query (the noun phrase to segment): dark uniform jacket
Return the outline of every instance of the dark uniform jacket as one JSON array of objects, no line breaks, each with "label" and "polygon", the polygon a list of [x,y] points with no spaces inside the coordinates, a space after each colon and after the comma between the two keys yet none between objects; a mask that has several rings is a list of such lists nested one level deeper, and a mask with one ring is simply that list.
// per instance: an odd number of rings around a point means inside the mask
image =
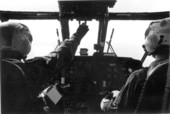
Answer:
[{"label": "dark uniform jacket", "polygon": [[[165,88],[167,75],[168,65],[168,60],[164,60],[166,61],[155,61],[148,67],[150,68],[146,68],[138,70],[131,74],[126,83],[122,88],[119,95],[117,97],[114,101],[113,104],[117,107],[117,113],[160,113],[162,112],[162,108],[164,92]],[[158,69],[151,73],[152,70],[157,67],[157,69],[159,65],[163,66]]]},{"label": "dark uniform jacket", "polygon": [[[69,65],[73,58],[81,39],[77,33],[76,33],[69,39],[67,39],[61,43],[59,47],[52,52],[47,56],[42,57],[38,57],[28,60],[24,62],[21,61],[22,58],[20,54],[17,52],[9,50],[1,50],[1,55],[2,53],[1,59],[2,65],[1,63],[2,77],[2,95],[1,93],[2,99],[2,114],[9,114],[7,113],[16,114],[20,114],[18,113],[24,114],[29,113],[36,112],[36,106],[34,102],[36,102],[37,97],[42,90],[43,90],[47,83],[49,81],[55,77],[57,78],[57,75],[60,70],[66,66]],[[17,73],[19,72],[14,68],[19,69],[21,73]],[[43,49],[39,50],[43,52]]]}]

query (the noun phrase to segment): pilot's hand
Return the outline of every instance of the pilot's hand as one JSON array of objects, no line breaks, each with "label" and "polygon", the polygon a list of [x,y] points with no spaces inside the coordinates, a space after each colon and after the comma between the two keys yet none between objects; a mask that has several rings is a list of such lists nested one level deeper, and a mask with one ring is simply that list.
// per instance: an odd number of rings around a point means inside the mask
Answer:
[{"label": "pilot's hand", "polygon": [[110,106],[109,106],[111,102],[111,100],[113,97],[113,93],[112,92],[108,92],[110,93],[106,95],[102,100],[100,104],[100,107],[102,111],[104,111],[108,110]]},{"label": "pilot's hand", "polygon": [[87,33],[89,29],[87,25],[84,23],[80,25],[77,30],[76,33],[80,38],[83,38],[86,33]]},{"label": "pilot's hand", "polygon": [[109,107],[111,100],[104,98],[103,98],[100,104],[100,107],[102,111],[106,111],[110,108]]},{"label": "pilot's hand", "polygon": [[116,107],[112,104],[115,98],[118,96],[119,92],[118,90],[115,90],[111,92],[103,98],[100,104],[100,107],[102,111],[106,111],[110,109],[114,109],[118,108]]}]

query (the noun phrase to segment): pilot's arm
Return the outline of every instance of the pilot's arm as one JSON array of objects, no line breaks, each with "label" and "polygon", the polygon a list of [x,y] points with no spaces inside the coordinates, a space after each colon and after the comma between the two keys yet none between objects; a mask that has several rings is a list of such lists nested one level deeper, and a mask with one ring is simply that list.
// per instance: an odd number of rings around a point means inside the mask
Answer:
[{"label": "pilot's arm", "polygon": [[78,46],[79,45],[81,40],[85,35],[88,31],[88,26],[83,23],[83,24],[79,26],[76,32],[76,33],[73,34],[71,38],[64,40],[57,49],[56,49],[47,56],[48,59],[47,64],[51,65],[52,67],[55,66],[58,68],[61,68],[70,63],[74,56]]},{"label": "pilot's arm", "polygon": [[53,51],[47,56],[41,57],[37,57],[33,59],[28,60],[26,61],[27,67],[27,73],[31,75],[29,75],[30,80],[34,80],[33,81],[37,80],[37,85],[41,86],[42,82],[46,82],[47,81],[57,73],[55,72],[60,72],[61,69],[66,66],[70,64],[74,56],[78,46],[79,45],[81,40],[88,31],[88,26],[83,23],[83,24],[79,26],[76,32],[77,33],[74,33],[72,37],[63,41],[58,48]]},{"label": "pilot's arm", "polygon": [[[135,106],[137,105],[137,101],[138,101],[142,86],[145,80],[146,75],[147,71],[147,69],[142,69],[138,70],[132,73],[129,77],[124,85],[121,89],[120,91],[121,92],[112,91],[112,95],[113,95],[112,99],[110,99],[106,98],[106,97],[102,99],[101,104],[101,110],[106,111],[106,110],[115,109],[120,112],[125,112],[123,111],[129,112],[134,111]],[[116,92],[116,94],[114,96],[114,93]]]}]

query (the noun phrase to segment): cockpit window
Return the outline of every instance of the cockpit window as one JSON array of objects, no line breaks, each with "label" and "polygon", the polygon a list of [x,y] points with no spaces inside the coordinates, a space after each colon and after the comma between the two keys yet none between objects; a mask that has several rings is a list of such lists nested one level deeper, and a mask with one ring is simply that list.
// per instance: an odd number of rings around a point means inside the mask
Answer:
[{"label": "cockpit window", "polygon": [[[144,34],[147,27],[151,20],[150,21],[130,20],[109,20],[106,36],[106,42],[110,41],[110,37],[113,29],[114,31],[112,39],[111,44],[114,50],[118,57],[131,57],[135,59],[141,59],[143,55],[144,51],[143,52],[142,46],[144,38]],[[33,37],[32,49],[30,54],[27,57],[30,58],[37,56],[41,56],[46,55],[57,46],[58,40],[62,41],[61,28],[60,22],[56,19],[57,20],[8,20],[11,21],[15,21],[26,24],[29,27]],[[169,0],[141,0],[118,0],[113,8],[108,8],[108,11],[113,13],[120,12],[153,12],[170,11]],[[21,0],[1,0],[0,10],[5,11],[17,11],[46,12],[59,12],[58,4],[58,0],[29,0],[25,1]],[[99,22],[95,20],[87,21],[90,30],[82,40],[80,45],[77,50],[76,55],[80,55],[80,48],[88,48],[88,55],[92,55],[95,51],[94,46],[97,42],[98,34]],[[69,21],[70,31],[71,36],[76,30],[80,22],[76,20]],[[107,42],[105,45],[104,52],[107,52],[108,46]],[[146,59],[144,65],[150,63],[150,60]],[[57,36],[57,30],[60,33]],[[146,57],[149,58],[151,57]]]},{"label": "cockpit window", "polygon": [[[111,42],[111,46],[113,47],[114,51],[118,57],[129,57],[140,60],[142,57],[144,53],[142,46],[142,45],[144,41],[144,34],[147,27],[150,22],[151,21],[120,21],[112,20],[114,21],[109,21],[107,31],[106,38],[106,42],[110,41],[112,31],[114,28],[114,30]],[[55,48],[58,44],[58,41],[62,42],[61,28],[60,24],[58,20],[8,20],[10,21],[14,21],[23,23],[29,27],[33,37],[32,48],[31,52],[28,56],[28,58],[32,58],[38,56],[42,56],[46,55],[50,52],[55,49]],[[88,50],[88,55],[91,56],[97,51],[94,48],[94,44],[96,44],[97,43],[99,22],[97,20],[93,20],[91,21],[87,21],[86,23],[89,27],[89,31],[82,40],[77,50],[76,55],[76,56],[80,56],[80,49],[83,48],[87,48]],[[80,23],[83,23],[83,21],[71,20],[70,22],[69,20],[69,25],[70,35],[72,35],[76,30]],[[152,57],[147,57],[147,58],[144,63],[144,66],[146,66],[152,61]],[[105,44],[104,53],[107,53],[108,48],[108,44],[106,43]],[[114,53],[109,48],[109,53]]]},{"label": "cockpit window", "polygon": [[55,20],[10,20],[8,21],[15,22],[19,22],[24,24],[28,26],[31,32],[33,38],[32,47],[31,51],[28,56],[28,60],[30,58],[32,58],[36,56],[44,56],[48,54],[53,50],[54,50],[58,43],[58,40],[62,40],[61,39],[57,34],[57,29],[59,33],[59,35],[60,35],[60,25],[59,21]]}]

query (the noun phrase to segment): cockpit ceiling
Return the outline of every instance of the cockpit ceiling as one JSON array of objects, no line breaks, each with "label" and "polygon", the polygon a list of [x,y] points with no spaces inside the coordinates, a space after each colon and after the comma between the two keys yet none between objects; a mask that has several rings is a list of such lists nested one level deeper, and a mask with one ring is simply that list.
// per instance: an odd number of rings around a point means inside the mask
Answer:
[{"label": "cockpit ceiling", "polygon": [[63,0],[65,1],[59,1],[58,4],[59,2],[59,7],[60,17],[68,18],[75,17],[78,19],[83,20],[81,19],[85,19],[87,20],[97,18],[108,17],[108,9],[109,7],[113,7],[115,5],[116,1],[117,0],[94,0],[92,1],[88,0],[74,1],[76,0],[72,1],[67,1]]},{"label": "cockpit ceiling", "polygon": [[[18,19],[22,20],[27,19],[25,20],[38,19],[42,20],[45,19],[43,20],[49,19],[47,20],[51,19],[55,19],[59,20],[59,12],[31,12],[15,11],[1,11],[0,9],[0,17],[1,21],[5,21],[9,19]],[[141,13],[135,12],[137,13],[121,13],[123,12],[119,13],[118,12],[116,13],[108,13],[109,17],[108,15],[108,20],[154,20],[164,18],[166,18],[170,16],[170,12],[169,11],[166,11],[162,12],[150,12],[144,13],[146,12]],[[76,19],[77,17],[73,15],[70,15],[70,18],[74,18]],[[97,19],[97,17],[92,17],[95,19]]]}]

